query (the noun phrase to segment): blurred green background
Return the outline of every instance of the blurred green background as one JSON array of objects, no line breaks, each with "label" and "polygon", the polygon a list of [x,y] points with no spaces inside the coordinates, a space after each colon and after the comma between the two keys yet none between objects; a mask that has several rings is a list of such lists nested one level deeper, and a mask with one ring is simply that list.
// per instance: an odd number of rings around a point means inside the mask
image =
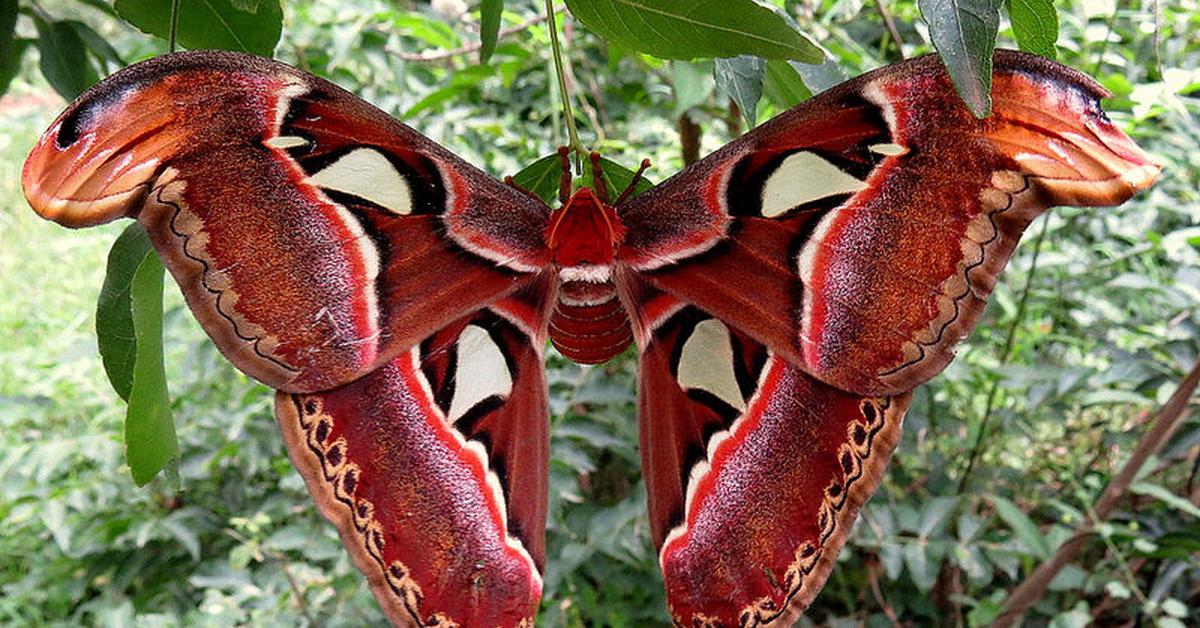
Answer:
[{"label": "blurred green background", "polygon": [[[1167,164],[1159,185],[1118,209],[1055,209],[1032,226],[976,332],[947,371],[917,391],[899,449],[878,493],[867,506],[828,584],[803,622],[829,626],[988,625],[1005,595],[1088,518],[1091,505],[1200,351],[1200,2],[1059,1],[1058,59],[1095,76],[1116,94],[1106,105],[1117,124]],[[109,388],[100,365],[93,325],[106,251],[122,225],[71,233],[35,217],[22,198],[18,177],[25,154],[65,103],[42,77],[47,50],[30,45],[0,106],[0,534],[0,624],[21,626],[358,625],[383,623],[375,601],[288,462],[271,413],[271,392],[232,369],[207,341],[171,283],[167,291],[167,366],[182,454],[178,466],[143,489],[134,486],[124,462],[123,404]],[[283,3],[283,35],[275,57],[338,82],[498,177],[515,172],[565,142],[541,2],[508,0],[502,19],[503,35],[489,65],[477,63],[478,11],[460,1],[319,0]],[[553,454],[546,592],[540,622],[552,626],[643,626],[668,624],[656,559],[650,543],[638,463],[632,355],[597,368],[581,368],[550,354]],[[1132,492],[1030,613],[1027,625],[1200,625],[1200,419],[1192,415],[1139,477]],[[683,166],[682,146],[698,132],[701,155],[732,139],[747,126],[712,78],[712,62],[671,62],[617,49],[564,14],[560,14],[583,141],[629,167],[651,157],[650,178],[660,181]],[[826,0],[779,3],[849,76],[900,59],[875,2]],[[165,50],[167,45],[115,17],[102,0],[21,0],[17,35],[37,39],[35,20],[80,20],[113,46],[82,60],[98,75]],[[931,50],[915,1],[885,2],[908,56]],[[799,96],[768,92],[756,111],[762,121]],[[1006,336],[1017,325],[1010,359],[1004,360]],[[1015,48],[1005,21],[999,45]]]}]

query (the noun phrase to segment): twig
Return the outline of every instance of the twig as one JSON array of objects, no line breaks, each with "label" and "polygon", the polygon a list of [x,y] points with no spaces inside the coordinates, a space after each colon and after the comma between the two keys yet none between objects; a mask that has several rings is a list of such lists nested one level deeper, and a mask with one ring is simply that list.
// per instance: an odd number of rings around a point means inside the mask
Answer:
[{"label": "twig", "polygon": [[878,572],[880,566],[878,558],[872,554],[868,559],[867,572],[872,593],[877,603],[894,628],[900,628],[902,625],[894,609],[886,599],[883,594],[880,584]]},{"label": "twig", "polygon": [[[414,53],[399,51],[390,51],[404,61],[425,62],[435,62],[479,51],[482,47],[482,42],[477,41],[454,49],[432,52]],[[548,20],[548,16],[544,15],[536,15],[519,24],[499,30],[497,39],[501,39],[523,31]]]},{"label": "twig", "polygon": [[905,55],[903,49],[903,43],[893,19],[890,13],[883,4],[883,0],[875,0],[875,5],[883,20],[888,33],[895,45],[899,56],[901,60],[905,59]]},{"label": "twig", "polygon": [[1190,399],[1200,384],[1200,360],[1199,358],[1172,396],[1156,415],[1149,429],[1142,437],[1130,458],[1105,489],[1092,510],[1094,517],[1083,523],[1069,539],[1060,546],[1055,555],[1037,567],[1006,599],[993,626],[1006,628],[1015,624],[1027,610],[1043,596],[1050,583],[1061,570],[1075,559],[1099,524],[1105,521],[1128,490],[1134,479],[1150,457],[1160,451],[1185,417]]},{"label": "twig", "polygon": [[281,569],[287,580],[302,614],[307,620],[310,627],[315,628],[320,625],[308,606],[307,601],[295,578],[291,572],[289,561],[280,554],[277,558],[280,562]]},{"label": "twig", "polygon": [[678,123],[682,160],[685,166],[691,165],[699,160],[701,133],[701,128],[690,116],[689,112],[684,112],[679,116]]}]

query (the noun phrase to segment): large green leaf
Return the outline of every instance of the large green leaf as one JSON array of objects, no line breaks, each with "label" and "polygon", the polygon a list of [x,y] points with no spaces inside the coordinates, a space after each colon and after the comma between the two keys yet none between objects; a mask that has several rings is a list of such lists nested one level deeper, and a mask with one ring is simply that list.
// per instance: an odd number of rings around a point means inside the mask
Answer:
[{"label": "large green leaf", "polygon": [[1055,46],[1059,34],[1057,11],[1052,0],[1007,0],[1007,6],[1012,26],[1013,33],[1021,50],[1034,53],[1053,59],[1057,56]]},{"label": "large green leaf", "polygon": [[[177,28],[177,40],[183,47],[193,49],[220,49],[247,52],[270,57],[279,40],[282,26],[282,11],[278,0],[258,0],[254,2],[243,0],[188,0],[180,2]],[[169,35],[172,0],[116,0],[115,9],[121,17],[145,32],[165,38]]]},{"label": "large green leaf", "polygon": [[144,228],[136,222],[129,225],[114,243],[109,252],[105,277],[98,300],[96,318],[97,336],[102,363],[112,387],[122,399],[129,400],[129,393],[132,385],[137,342],[133,322],[131,289],[135,273],[148,254],[153,256],[153,248]]},{"label": "large green leaf", "polygon": [[971,112],[977,117],[986,117],[991,111],[992,58],[999,25],[999,8],[1001,0],[917,0],[920,11],[929,26],[930,37],[946,66],[960,96]]},{"label": "large green leaf", "polygon": [[480,7],[480,59],[481,63],[486,63],[494,52],[497,44],[503,7],[503,0],[482,0]]},{"label": "large green leaf", "polygon": [[114,390],[128,402],[125,426],[127,457],[133,479],[139,486],[149,482],[178,452],[163,362],[162,321],[163,266],[156,256],[145,230],[139,223],[132,223],[121,235],[110,250],[106,275],[98,302],[96,324],[102,362]]},{"label": "large green leaf", "polygon": [[128,463],[135,483],[145,485],[178,454],[178,445],[173,422],[163,360],[162,332],[163,328],[163,288],[164,268],[156,255],[152,252],[145,256],[135,271],[130,287],[132,321],[137,341],[135,363],[125,423],[125,438]]},{"label": "large green leaf", "polygon": [[68,100],[73,100],[99,79],[98,74],[88,58],[86,44],[75,27],[67,21],[47,22],[38,15],[34,19],[38,34],[37,46],[40,56],[40,68],[46,79],[57,92]]},{"label": "large green leaf", "polygon": [[818,64],[824,55],[813,43],[787,23],[783,17],[751,0],[725,0],[721,2],[682,2],[678,0],[565,0],[571,12],[591,30],[618,45],[662,58],[679,59],[734,57],[741,55],[751,55],[771,59],[792,59]]}]

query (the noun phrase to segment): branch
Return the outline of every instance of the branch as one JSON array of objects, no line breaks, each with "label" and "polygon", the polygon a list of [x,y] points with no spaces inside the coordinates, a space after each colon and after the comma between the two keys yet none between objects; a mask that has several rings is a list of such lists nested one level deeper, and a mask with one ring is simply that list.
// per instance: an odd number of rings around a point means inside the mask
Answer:
[{"label": "branch", "polygon": [[896,46],[898,54],[901,60],[905,59],[905,55],[903,49],[903,43],[900,37],[898,30],[890,13],[885,7],[882,0],[875,0],[875,5],[883,20],[888,33],[890,37]]},{"label": "branch", "polygon": [[1021,584],[1016,587],[1005,601],[993,625],[1003,628],[1013,626],[1044,594],[1049,584],[1061,570],[1075,559],[1099,524],[1108,518],[1120,500],[1124,497],[1137,474],[1150,458],[1159,451],[1185,418],[1190,398],[1200,384],[1200,358],[1168,401],[1156,415],[1149,429],[1142,437],[1130,458],[1105,489],[1093,508],[1094,516],[1080,525],[1072,536],[1060,546],[1055,555],[1040,565]]},{"label": "branch", "polygon": [[[482,43],[477,41],[458,48],[433,52],[416,53],[397,51],[391,51],[402,60],[418,62],[434,62],[468,54],[479,51],[482,47]],[[498,33],[498,40],[526,30],[547,20],[547,15],[538,15],[516,25],[502,29]]]}]

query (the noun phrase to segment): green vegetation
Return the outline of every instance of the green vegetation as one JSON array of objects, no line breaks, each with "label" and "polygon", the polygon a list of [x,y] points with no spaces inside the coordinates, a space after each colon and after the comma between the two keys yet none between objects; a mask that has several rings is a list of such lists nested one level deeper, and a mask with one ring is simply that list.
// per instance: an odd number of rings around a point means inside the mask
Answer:
[{"label": "green vegetation", "polygon": [[[945,373],[917,391],[893,464],[806,621],[824,625],[989,625],[1006,596],[1094,514],[1094,505],[1200,352],[1200,2],[1010,0],[1002,13],[994,0],[774,2],[832,57],[822,66],[754,59],[669,61],[632,51],[614,30],[607,41],[563,10],[558,13],[581,140],[627,168],[649,156],[656,182],[678,170],[691,150],[706,153],[735,137],[748,121],[763,120],[840,79],[933,48],[965,50],[955,80],[975,111],[987,109],[975,73],[994,16],[1003,48],[1021,44],[1094,75],[1116,95],[1106,103],[1115,121],[1167,165],[1159,185],[1119,209],[1055,209],[1032,226],[977,330]],[[125,404],[108,384],[97,347],[94,316],[107,251],[123,226],[69,232],[35,217],[22,200],[18,176],[25,154],[70,95],[123,64],[166,52],[169,29],[169,1],[0,0],[0,174],[0,573],[0,625],[358,625],[382,623],[382,615],[330,526],[321,519],[289,462],[271,414],[271,392],[232,369],[207,341],[170,282],[165,297],[165,359],[180,457],[146,487],[135,487],[125,450]],[[329,0],[283,3],[279,44],[270,32],[275,0],[211,0],[213,14],[228,10],[247,26],[214,27],[212,16],[179,15],[178,43],[270,50],[279,58],[339,83],[497,176],[515,173],[567,142],[542,0],[482,1],[499,36],[486,66],[478,63],[480,6],[451,1]],[[644,626],[667,623],[660,576],[650,542],[637,454],[632,355],[595,369],[550,357],[553,453],[544,625]],[[1195,625],[1200,622],[1200,417],[1188,416],[1026,617],[1030,625]],[[920,21],[923,8],[932,21],[961,25],[958,41]]]}]

